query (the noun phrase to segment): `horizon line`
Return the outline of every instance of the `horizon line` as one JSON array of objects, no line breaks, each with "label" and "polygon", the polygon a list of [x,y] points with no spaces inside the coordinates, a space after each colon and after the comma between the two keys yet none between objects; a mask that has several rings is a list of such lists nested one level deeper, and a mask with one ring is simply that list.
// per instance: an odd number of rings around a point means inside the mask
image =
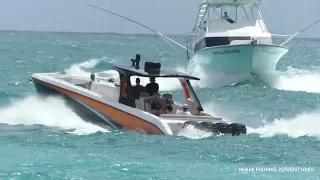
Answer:
[{"label": "horizon line", "polygon": [[[40,33],[60,33],[79,34],[111,34],[128,35],[149,35],[154,36],[152,35],[159,36],[158,34],[154,33],[128,33],[110,32],[94,32],[76,31],[59,31],[41,30],[18,30],[4,29],[0,29],[0,32],[28,32],[33,33],[31,32]],[[183,35],[187,35],[190,33],[182,33],[180,34],[166,34],[166,36],[176,36]]]},{"label": "horizon line", "polygon": [[[93,32],[75,31],[59,31],[41,30],[18,30],[4,29],[0,29],[0,32],[16,32],[35,33],[48,33],[67,34],[107,34],[126,35],[131,36],[129,35],[146,36],[159,36],[158,34],[154,33],[128,33],[110,32]],[[176,34],[178,33],[172,34],[164,34],[167,36],[185,36],[190,35],[190,31],[189,33],[184,33]],[[320,39],[320,37],[296,37],[293,39]],[[280,37],[274,36],[274,38],[281,39],[287,39],[284,37]]]}]

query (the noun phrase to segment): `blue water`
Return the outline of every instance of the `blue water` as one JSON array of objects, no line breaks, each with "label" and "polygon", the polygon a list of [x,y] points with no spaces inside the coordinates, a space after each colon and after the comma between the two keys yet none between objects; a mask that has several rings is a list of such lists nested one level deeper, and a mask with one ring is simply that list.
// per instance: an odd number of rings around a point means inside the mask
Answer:
[{"label": "blue water", "polygon": [[[100,34],[47,33],[25,32],[0,32],[0,55],[1,59],[0,72],[0,144],[0,179],[219,179],[319,179],[320,171],[319,154],[320,120],[320,41],[313,39],[295,39],[289,45],[289,52],[279,62],[275,72],[239,85],[213,88],[214,82],[201,82],[197,84],[196,90],[206,110],[226,119],[247,124],[249,128],[249,134],[237,137],[220,136],[214,137],[192,128],[187,129],[178,136],[151,136],[122,131],[110,131],[85,122],[71,111],[60,98],[37,98],[33,85],[28,82],[32,73],[41,72],[58,72],[74,75],[88,76],[92,71],[103,77],[110,77],[115,74],[110,69],[114,63],[126,64],[140,52],[143,60],[160,61],[164,67],[184,71],[186,63],[184,50],[177,47],[173,48],[156,36]],[[183,94],[174,81],[158,81],[161,90],[171,92],[178,101],[183,98]],[[184,43],[183,37],[175,37],[179,42]],[[200,76],[206,72],[199,72]]]}]

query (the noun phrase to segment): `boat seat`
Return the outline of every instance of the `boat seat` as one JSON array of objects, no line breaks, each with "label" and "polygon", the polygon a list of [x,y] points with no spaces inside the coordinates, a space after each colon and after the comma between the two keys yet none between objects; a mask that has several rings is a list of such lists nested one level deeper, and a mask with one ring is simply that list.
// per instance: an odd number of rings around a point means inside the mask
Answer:
[{"label": "boat seat", "polygon": [[137,99],[135,100],[136,108],[143,110],[145,110],[144,103],[143,99]]},{"label": "boat seat", "polygon": [[151,105],[150,103],[145,103],[145,111],[146,111],[150,113],[152,112]]},{"label": "boat seat", "polygon": [[87,89],[87,83],[85,84],[74,84],[77,86]]}]

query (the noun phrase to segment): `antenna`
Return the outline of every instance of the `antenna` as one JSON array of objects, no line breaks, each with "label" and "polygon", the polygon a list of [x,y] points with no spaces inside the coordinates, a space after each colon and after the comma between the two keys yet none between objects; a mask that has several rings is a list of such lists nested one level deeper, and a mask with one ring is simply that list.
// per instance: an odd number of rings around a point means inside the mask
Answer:
[{"label": "antenna", "polygon": [[88,6],[98,9],[102,11],[107,12],[122,18],[132,22],[141,26],[147,29],[156,33],[163,38],[165,38],[169,40],[179,46],[183,48],[192,53],[195,53],[191,50],[190,50],[184,46],[168,37],[159,32],[148,27],[138,22],[128,18],[121,15],[105,9],[100,8],[96,6],[88,4]]},{"label": "antenna", "polygon": [[140,54],[136,54],[136,58],[135,59],[131,59],[132,65],[132,67],[135,67],[137,69],[141,68],[139,67],[140,59]]}]

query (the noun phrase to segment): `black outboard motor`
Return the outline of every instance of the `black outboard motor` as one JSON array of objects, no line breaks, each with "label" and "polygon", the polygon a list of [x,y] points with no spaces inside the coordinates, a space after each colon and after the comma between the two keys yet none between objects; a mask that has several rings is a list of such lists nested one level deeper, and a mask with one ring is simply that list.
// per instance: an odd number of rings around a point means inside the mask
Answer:
[{"label": "black outboard motor", "polygon": [[219,123],[203,122],[199,123],[192,121],[188,121],[183,124],[183,128],[184,128],[190,125],[194,126],[195,128],[203,131],[210,132],[214,134],[223,134],[227,135],[238,136],[242,134],[246,134],[247,133],[246,126],[242,124],[238,123],[235,123],[229,124],[221,122]]}]

